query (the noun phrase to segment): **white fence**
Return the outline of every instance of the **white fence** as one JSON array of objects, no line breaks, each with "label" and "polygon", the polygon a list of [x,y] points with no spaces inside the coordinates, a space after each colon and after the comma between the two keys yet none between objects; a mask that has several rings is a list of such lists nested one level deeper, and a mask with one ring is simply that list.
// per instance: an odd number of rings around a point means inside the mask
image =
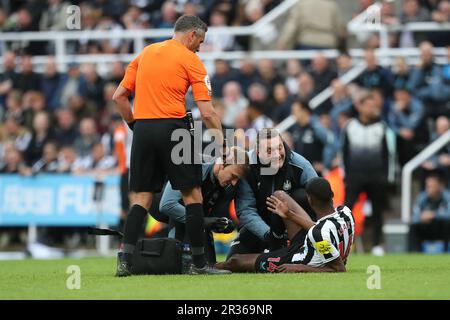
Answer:
[{"label": "white fence", "polygon": [[450,143],[450,129],[448,131],[428,146],[412,159],[403,167],[402,172],[402,185],[401,189],[402,195],[402,212],[401,216],[404,223],[409,223],[411,220],[411,216],[412,198],[411,194],[412,176],[413,171],[447,144]]}]

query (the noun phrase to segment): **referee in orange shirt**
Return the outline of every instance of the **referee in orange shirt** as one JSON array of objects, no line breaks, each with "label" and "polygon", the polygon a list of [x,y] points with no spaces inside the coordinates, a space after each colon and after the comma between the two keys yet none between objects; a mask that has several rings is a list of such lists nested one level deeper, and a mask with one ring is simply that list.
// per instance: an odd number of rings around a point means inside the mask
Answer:
[{"label": "referee in orange shirt", "polygon": [[[173,188],[181,191],[186,208],[186,230],[191,246],[193,262],[189,273],[196,274],[224,274],[223,270],[218,270],[206,263],[204,251],[203,212],[201,186],[201,164],[194,164],[193,154],[191,163],[175,165],[171,158],[172,148],[179,142],[171,141],[172,132],[177,129],[187,129],[186,121],[185,96],[190,85],[206,128],[222,131],[221,122],[212,105],[211,88],[209,79],[204,66],[196,53],[204,40],[207,26],[199,17],[186,15],[179,18],[175,25],[174,35],[172,39],[148,45],[128,66],[124,77],[113,97],[123,118],[134,132],[131,152],[130,173],[130,191],[135,193],[125,226],[122,249],[119,253],[116,276],[130,276],[132,257],[145,217],[151,205],[154,193],[161,191],[167,174]],[[132,111],[128,96],[135,92],[134,110]],[[217,142],[222,144],[224,136],[220,136]],[[193,136],[190,141],[193,146]]]}]

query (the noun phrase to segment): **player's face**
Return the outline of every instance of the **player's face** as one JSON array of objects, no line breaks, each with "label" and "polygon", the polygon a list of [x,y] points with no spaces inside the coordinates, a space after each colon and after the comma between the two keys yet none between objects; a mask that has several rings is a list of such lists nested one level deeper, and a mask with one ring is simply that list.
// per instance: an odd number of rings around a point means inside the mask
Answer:
[{"label": "player's face", "polygon": [[432,178],[428,178],[426,181],[426,190],[429,196],[433,198],[439,198],[442,192],[442,186],[438,179]]},{"label": "player's face", "polygon": [[282,140],[279,136],[277,136],[270,139],[264,139],[259,142],[258,155],[261,163],[268,165],[269,163],[271,168],[278,169],[283,166],[285,158],[285,149]]},{"label": "player's face", "polygon": [[205,37],[205,33],[203,32],[190,31],[190,40],[189,49],[194,52],[198,52],[201,44],[204,42]]}]

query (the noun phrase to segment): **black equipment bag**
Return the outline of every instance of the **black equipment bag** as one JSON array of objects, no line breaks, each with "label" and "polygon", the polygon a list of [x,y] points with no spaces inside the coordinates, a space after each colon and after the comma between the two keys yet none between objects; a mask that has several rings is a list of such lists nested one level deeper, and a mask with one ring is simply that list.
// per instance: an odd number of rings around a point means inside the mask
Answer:
[{"label": "black equipment bag", "polygon": [[131,273],[136,275],[151,274],[182,274],[182,249],[181,242],[175,239],[169,238],[163,238],[147,239],[145,238],[138,241],[133,255]]}]

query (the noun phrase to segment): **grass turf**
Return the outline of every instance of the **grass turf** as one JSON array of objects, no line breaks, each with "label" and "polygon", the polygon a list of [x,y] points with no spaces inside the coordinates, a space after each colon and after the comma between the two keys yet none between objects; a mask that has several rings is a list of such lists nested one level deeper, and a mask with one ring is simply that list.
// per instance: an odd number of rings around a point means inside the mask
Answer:
[{"label": "grass turf", "polygon": [[[367,255],[356,255],[350,256],[347,273],[335,274],[235,274],[224,276],[191,276],[187,275],[147,276],[136,276],[120,279],[113,277],[115,269],[115,258],[87,258],[81,259],[0,261],[0,299],[219,299],[237,300],[242,299],[405,299],[450,299],[450,254],[446,255],[388,255],[384,257],[375,257]],[[78,265],[81,270],[81,287],[78,291],[66,289],[66,281],[69,276],[66,272],[68,265]],[[371,274],[366,273],[369,265],[378,265],[381,271],[381,290],[371,290],[367,289],[367,280]]]}]

